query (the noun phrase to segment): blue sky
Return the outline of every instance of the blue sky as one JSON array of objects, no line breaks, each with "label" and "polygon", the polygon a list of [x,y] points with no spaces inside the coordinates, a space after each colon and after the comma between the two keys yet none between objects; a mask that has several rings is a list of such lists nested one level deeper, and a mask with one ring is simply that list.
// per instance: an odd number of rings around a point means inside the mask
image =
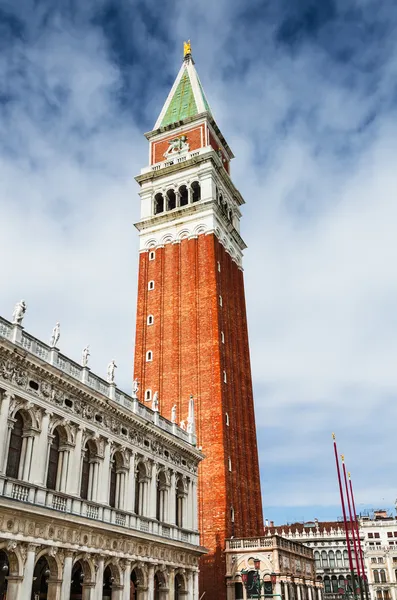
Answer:
[{"label": "blue sky", "polygon": [[396,496],[395,426],[397,414],[397,241],[397,174],[395,164],[397,152],[397,9],[394,1],[354,0],[267,0],[169,1],[86,0],[82,2],[1,0],[0,7],[0,194],[2,274],[0,292],[0,313],[9,318],[16,301],[24,297],[28,305],[26,328],[37,337],[49,338],[55,321],[62,323],[61,351],[78,359],[84,346],[90,342],[92,369],[104,375],[110,358],[118,360],[117,383],[129,392],[131,383],[136,295],[138,238],[132,223],[139,219],[137,186],[133,178],[147,162],[147,145],[142,133],[151,129],[180,67],[183,39],[191,38],[196,66],[218,123],[235,154],[231,175],[246,200],[241,231],[248,245],[244,263],[265,517],[279,522],[340,516],[330,433],[335,430],[354,479],[357,508],[392,506]]}]

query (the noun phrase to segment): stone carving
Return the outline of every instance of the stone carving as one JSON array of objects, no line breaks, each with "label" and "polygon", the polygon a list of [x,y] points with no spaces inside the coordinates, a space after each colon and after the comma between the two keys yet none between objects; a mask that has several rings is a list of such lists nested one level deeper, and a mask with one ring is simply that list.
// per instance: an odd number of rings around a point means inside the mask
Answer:
[{"label": "stone carving", "polygon": [[177,404],[173,405],[171,412],[171,421],[172,423],[176,423],[177,421]]},{"label": "stone carving", "polygon": [[139,388],[139,383],[138,379],[134,379],[132,387],[132,397],[136,398],[138,394]]},{"label": "stone carving", "polygon": [[114,359],[108,364],[107,373],[107,379],[108,383],[114,383],[115,374],[115,370],[117,367],[117,366]]},{"label": "stone carving", "polygon": [[156,412],[160,411],[159,410],[159,404],[158,395],[158,391],[156,391],[153,396],[152,406],[152,410]]},{"label": "stone carving", "polygon": [[51,348],[57,347],[56,346],[60,338],[60,324],[61,323],[57,322],[52,331],[52,335],[50,343]]},{"label": "stone carving", "polygon": [[185,431],[186,431],[186,425],[185,420],[182,420],[180,423],[180,428]]},{"label": "stone carving", "polygon": [[13,324],[22,325],[22,322],[27,308],[26,304],[24,300],[22,300],[15,305],[12,317],[12,322]]},{"label": "stone carving", "polygon": [[88,360],[90,355],[89,346],[88,344],[83,350],[82,353],[82,365],[83,367],[87,367],[88,365]]},{"label": "stone carving", "polygon": [[172,139],[168,142],[169,146],[167,150],[164,154],[164,158],[168,158],[171,154],[179,154],[182,152],[189,152],[189,145],[187,142],[187,136],[183,135]]}]

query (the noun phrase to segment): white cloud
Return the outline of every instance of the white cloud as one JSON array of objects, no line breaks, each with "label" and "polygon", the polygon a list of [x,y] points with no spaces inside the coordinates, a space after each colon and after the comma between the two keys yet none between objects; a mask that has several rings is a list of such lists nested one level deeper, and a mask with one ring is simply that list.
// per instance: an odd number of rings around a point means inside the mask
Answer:
[{"label": "white cloud", "polygon": [[[245,261],[245,277],[265,505],[296,506],[337,503],[330,432],[337,430],[355,479],[357,502],[392,502],[395,411],[397,391],[397,248],[395,231],[397,220],[396,119],[386,100],[397,62],[393,48],[379,73],[377,87],[368,92],[364,73],[356,73],[356,86],[346,84],[342,65],[336,65],[322,48],[307,44],[290,53],[272,43],[273,23],[264,28],[265,57],[236,29],[233,20],[241,7],[220,1],[211,7],[184,5],[175,22],[176,42],[189,32],[200,76],[219,124],[234,151],[233,178],[246,200],[241,231],[249,246]],[[118,362],[117,382],[129,391],[132,370],[137,268],[137,234],[132,223],[140,217],[137,187],[133,179],[148,158],[142,123],[121,109],[116,97],[122,85],[122,72],[109,53],[102,31],[87,23],[75,30],[69,22],[61,21],[43,31],[36,44],[17,44],[11,54],[0,56],[0,77],[8,81],[13,99],[0,113],[1,236],[2,280],[0,291],[0,314],[10,316],[15,301],[23,297],[28,302],[27,329],[40,338],[49,337],[56,319],[62,322],[61,350],[77,359],[85,344],[91,343],[93,369],[102,375],[111,357]],[[137,98],[146,82],[137,79],[133,88]],[[235,34],[236,48],[226,51],[226,41]],[[366,128],[363,124],[371,110],[376,119]],[[178,62],[168,67],[176,75]],[[169,90],[155,91],[159,99]],[[241,71],[239,60],[248,61]]]}]

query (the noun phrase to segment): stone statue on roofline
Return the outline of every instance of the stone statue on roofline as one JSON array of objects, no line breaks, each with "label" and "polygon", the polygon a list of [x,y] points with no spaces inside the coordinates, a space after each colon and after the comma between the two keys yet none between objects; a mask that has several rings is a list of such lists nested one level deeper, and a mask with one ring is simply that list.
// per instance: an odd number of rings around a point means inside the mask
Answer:
[{"label": "stone statue on roofline", "polygon": [[156,391],[153,396],[152,405],[152,409],[153,411],[158,412],[159,410],[159,404],[158,395],[158,391]]},{"label": "stone statue on roofline", "polygon": [[13,324],[22,325],[22,322],[27,308],[26,304],[24,300],[22,300],[16,304],[13,313],[12,318],[12,322]]},{"label": "stone statue on roofline", "polygon": [[137,378],[133,380],[132,389],[132,396],[136,398],[138,394],[139,388],[139,381]]},{"label": "stone statue on roofline", "polygon": [[177,421],[177,404],[173,405],[171,412],[171,421],[172,423],[176,423]]},{"label": "stone statue on roofline", "polygon": [[180,428],[185,431],[186,431],[186,425],[185,420],[182,420],[180,423]]},{"label": "stone statue on roofline", "polygon": [[82,365],[83,367],[87,367],[88,365],[88,360],[90,355],[89,346],[88,344],[83,350],[82,353]]},{"label": "stone statue on roofline", "polygon": [[114,383],[115,375],[115,370],[117,367],[115,360],[113,359],[109,364],[107,370],[107,381],[112,384]]},{"label": "stone statue on roofline", "polygon": [[61,323],[57,322],[52,331],[52,335],[50,343],[51,348],[57,347],[56,346],[60,338],[60,324]]}]

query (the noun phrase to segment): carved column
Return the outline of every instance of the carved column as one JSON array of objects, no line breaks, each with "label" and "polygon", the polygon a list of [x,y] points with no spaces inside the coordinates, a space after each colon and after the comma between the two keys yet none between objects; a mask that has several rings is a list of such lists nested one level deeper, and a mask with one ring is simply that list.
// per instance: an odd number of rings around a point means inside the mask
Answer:
[{"label": "carved column", "polygon": [[170,599],[174,599],[175,595],[175,569],[171,568],[168,571],[168,579],[169,597]]},{"label": "carved column", "polygon": [[26,556],[24,571],[24,576],[22,584],[21,589],[20,599],[30,599],[31,595],[33,581],[33,577],[35,562],[37,545],[33,544],[28,544]]},{"label": "carved column", "polygon": [[6,462],[8,451],[9,437],[8,433],[9,429],[8,424],[8,418],[11,399],[14,397],[10,392],[3,392],[2,396],[0,408],[0,472],[5,472],[6,466]]},{"label": "carved column", "polygon": [[104,564],[104,558],[100,556],[97,556],[96,564],[97,564],[96,576],[95,587],[95,598],[102,599],[103,586]]},{"label": "carved column", "polygon": [[131,454],[130,461],[129,469],[127,477],[127,490],[125,507],[126,511],[130,512],[134,512],[135,490],[135,454]]},{"label": "carved column", "polygon": [[193,600],[199,600],[199,580],[198,571],[194,571],[193,574]]},{"label": "carved column", "polygon": [[157,490],[157,465],[153,462],[151,472],[151,478],[149,482],[149,503],[147,516],[153,519],[157,518],[156,517],[156,512]]},{"label": "carved column", "polygon": [[6,578],[8,582],[6,600],[19,600],[20,596],[20,590],[22,586],[23,580],[22,576],[15,575],[11,575]]},{"label": "carved column", "polygon": [[121,600],[130,600],[131,580],[131,561],[125,560],[120,561],[120,565],[123,571],[122,578],[123,576],[123,591],[121,596]]},{"label": "carved column", "polygon": [[61,600],[61,592],[62,580],[57,580],[53,579],[50,577],[48,581],[48,583],[47,600]]},{"label": "carved column", "polygon": [[[289,585],[286,581],[284,584],[284,594],[285,600],[289,600]],[[315,598],[312,600],[316,600]]]},{"label": "carved column", "polygon": [[71,583],[72,577],[73,559],[74,553],[66,550],[63,568],[62,584],[61,591],[61,600],[70,600]]},{"label": "carved column", "polygon": [[148,570],[148,589],[147,600],[154,600],[154,567],[153,565],[149,565]]},{"label": "carved column", "polygon": [[[33,459],[35,443],[35,440],[37,432],[30,429],[25,435],[24,440],[26,440],[24,456],[21,456],[21,462],[20,471],[23,476],[19,477],[25,481],[31,481],[31,471],[33,475],[34,470]],[[33,464],[33,469],[31,468]]]},{"label": "carved column", "polygon": [[187,572],[187,585],[188,591],[187,598],[192,598],[193,600],[194,594],[194,590],[193,573],[188,571]]},{"label": "carved column", "polygon": [[76,443],[73,452],[71,452],[69,462],[70,476],[68,479],[66,492],[70,494],[76,495],[80,495],[80,485],[82,462],[82,445],[83,427],[79,427],[77,431],[76,438]]},{"label": "carved column", "polygon": [[108,441],[105,446],[104,451],[104,457],[99,466],[100,479],[99,477],[100,484],[97,492],[97,501],[101,503],[108,504],[109,502],[109,496],[110,474],[110,463],[111,445]]},{"label": "carved column", "polygon": [[171,472],[171,486],[169,492],[169,523],[175,525],[176,509],[176,497],[175,476],[175,472]]},{"label": "carved column", "polygon": [[49,451],[49,438],[48,433],[50,421],[51,413],[47,412],[46,411],[42,419],[41,430],[35,441],[32,459],[32,467],[30,475],[30,481],[35,484],[40,485],[45,485],[46,483],[47,466]]}]

